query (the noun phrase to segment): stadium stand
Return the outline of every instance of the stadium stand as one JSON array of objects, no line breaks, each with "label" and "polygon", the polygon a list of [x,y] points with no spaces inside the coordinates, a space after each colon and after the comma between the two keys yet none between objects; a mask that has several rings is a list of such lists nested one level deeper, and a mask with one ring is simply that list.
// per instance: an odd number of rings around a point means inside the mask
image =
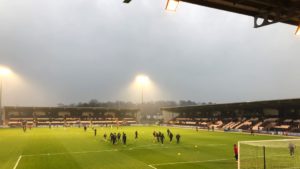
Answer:
[{"label": "stadium stand", "polygon": [[56,126],[69,126],[92,125],[110,125],[114,124],[123,125],[137,124],[137,113],[140,111],[137,109],[113,109],[94,107],[4,107],[3,120],[3,124],[12,127],[19,127],[23,124],[21,123],[26,121],[27,125],[38,126],[47,126],[51,125]]},{"label": "stadium stand", "polygon": [[180,125],[197,126],[201,128],[211,128],[212,126],[217,129],[224,130],[254,131],[255,132],[300,132],[300,99],[288,99],[284,100],[278,100],[264,101],[248,102],[204,105],[190,106],[176,107],[160,108],[164,117],[165,123],[172,125]]}]

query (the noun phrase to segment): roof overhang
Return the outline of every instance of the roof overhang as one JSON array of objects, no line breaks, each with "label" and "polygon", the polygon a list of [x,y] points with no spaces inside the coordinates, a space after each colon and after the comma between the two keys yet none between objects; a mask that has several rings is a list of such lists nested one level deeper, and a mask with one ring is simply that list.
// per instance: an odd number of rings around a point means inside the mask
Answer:
[{"label": "roof overhang", "polygon": [[242,109],[247,109],[251,110],[255,109],[274,108],[299,108],[300,110],[300,99],[287,99],[285,100],[274,100],[264,101],[244,102],[232,103],[214,104],[202,105],[192,106],[172,107],[161,108],[162,111],[179,112],[188,112],[193,113],[191,112],[212,111],[228,111]]},{"label": "roof overhang", "polygon": [[[181,0],[181,1],[195,4],[199,5],[213,8],[227,11],[237,13],[254,17],[254,27],[259,27],[279,22],[290,24],[296,26],[300,24],[300,0]],[[263,19],[262,23],[258,23],[258,17]]]}]

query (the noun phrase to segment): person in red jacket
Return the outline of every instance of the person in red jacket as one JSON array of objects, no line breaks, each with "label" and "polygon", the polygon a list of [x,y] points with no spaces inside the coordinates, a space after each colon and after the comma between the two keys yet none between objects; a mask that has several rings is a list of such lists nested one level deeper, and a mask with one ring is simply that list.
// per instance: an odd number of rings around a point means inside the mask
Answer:
[{"label": "person in red jacket", "polygon": [[234,153],[236,161],[238,161],[238,147],[235,143],[234,145]]}]

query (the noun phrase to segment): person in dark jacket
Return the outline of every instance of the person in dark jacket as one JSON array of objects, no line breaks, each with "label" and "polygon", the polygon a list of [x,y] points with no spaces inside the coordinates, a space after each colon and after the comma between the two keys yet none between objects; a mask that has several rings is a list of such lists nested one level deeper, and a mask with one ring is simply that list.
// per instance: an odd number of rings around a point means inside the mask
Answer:
[{"label": "person in dark jacket", "polygon": [[177,144],[180,142],[180,137],[181,137],[178,133],[176,136]]}]

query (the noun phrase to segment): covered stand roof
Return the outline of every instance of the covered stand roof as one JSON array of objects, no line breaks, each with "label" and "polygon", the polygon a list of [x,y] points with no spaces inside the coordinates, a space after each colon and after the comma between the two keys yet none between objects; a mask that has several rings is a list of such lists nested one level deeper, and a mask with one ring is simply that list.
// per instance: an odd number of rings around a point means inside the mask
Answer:
[{"label": "covered stand roof", "polygon": [[247,109],[253,109],[274,108],[300,108],[300,99],[287,99],[285,100],[276,100],[264,101],[244,102],[232,103],[216,104],[202,105],[192,106],[172,107],[161,108],[162,111],[181,112],[192,112],[211,111],[221,111],[228,110]]},{"label": "covered stand roof", "polygon": [[[254,17],[254,27],[259,27],[267,25],[274,23],[279,22],[285,23],[293,25],[300,25],[300,0],[179,0],[181,1],[195,4],[199,5],[218,9],[227,11],[246,15]],[[257,18],[263,18],[263,22],[259,22]]]}]

